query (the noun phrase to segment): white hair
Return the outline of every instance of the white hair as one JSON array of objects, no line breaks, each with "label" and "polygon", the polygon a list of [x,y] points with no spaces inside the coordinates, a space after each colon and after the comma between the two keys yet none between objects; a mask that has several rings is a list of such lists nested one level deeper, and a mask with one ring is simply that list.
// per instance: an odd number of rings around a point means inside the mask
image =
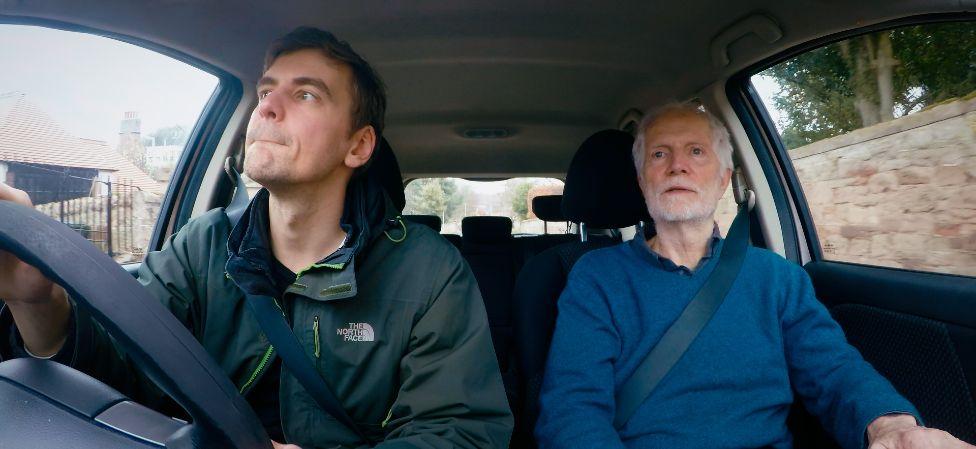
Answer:
[{"label": "white hair", "polygon": [[686,102],[670,102],[650,110],[641,120],[636,130],[635,140],[632,150],[632,154],[636,170],[639,177],[643,177],[643,166],[645,158],[645,135],[647,128],[664,115],[675,112],[684,112],[696,114],[706,118],[712,133],[712,142],[713,148],[719,160],[722,169],[733,169],[732,148],[728,129],[719,119],[701,105],[695,102],[688,101]]}]

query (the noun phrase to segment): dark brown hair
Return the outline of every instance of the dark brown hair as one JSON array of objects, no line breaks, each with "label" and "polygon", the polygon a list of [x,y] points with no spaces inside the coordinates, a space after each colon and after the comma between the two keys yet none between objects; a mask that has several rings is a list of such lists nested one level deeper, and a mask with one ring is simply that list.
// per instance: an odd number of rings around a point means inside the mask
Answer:
[{"label": "dark brown hair", "polygon": [[353,92],[354,100],[352,112],[353,124],[352,132],[370,124],[379,138],[383,130],[386,105],[386,96],[383,82],[367,61],[354,51],[348,43],[337,38],[330,32],[312,27],[302,26],[273,41],[266,53],[264,65],[265,72],[279,56],[306,49],[316,49],[322,51],[326,57],[343,63],[351,68],[353,75]]}]

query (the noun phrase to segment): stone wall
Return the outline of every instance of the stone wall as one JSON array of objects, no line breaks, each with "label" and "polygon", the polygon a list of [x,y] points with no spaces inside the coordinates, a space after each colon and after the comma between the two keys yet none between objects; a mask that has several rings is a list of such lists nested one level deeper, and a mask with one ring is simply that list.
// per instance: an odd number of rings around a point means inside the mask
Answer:
[{"label": "stone wall", "polygon": [[976,276],[976,99],[944,104],[891,121],[869,127],[792,150],[790,156],[803,187],[826,259],[908,269]]}]

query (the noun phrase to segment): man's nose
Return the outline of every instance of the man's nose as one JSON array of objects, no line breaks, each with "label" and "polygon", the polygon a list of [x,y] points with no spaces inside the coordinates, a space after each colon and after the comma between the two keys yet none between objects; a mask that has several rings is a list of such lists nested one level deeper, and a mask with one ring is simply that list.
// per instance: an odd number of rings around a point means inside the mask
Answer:
[{"label": "man's nose", "polygon": [[264,119],[272,121],[277,121],[283,118],[284,112],[281,103],[281,101],[275,91],[271,91],[263,98],[259,102],[256,108],[259,116]]},{"label": "man's nose", "polygon": [[668,169],[668,174],[673,175],[688,174],[688,159],[683,155],[679,153],[675,153],[672,157],[669,164]]}]

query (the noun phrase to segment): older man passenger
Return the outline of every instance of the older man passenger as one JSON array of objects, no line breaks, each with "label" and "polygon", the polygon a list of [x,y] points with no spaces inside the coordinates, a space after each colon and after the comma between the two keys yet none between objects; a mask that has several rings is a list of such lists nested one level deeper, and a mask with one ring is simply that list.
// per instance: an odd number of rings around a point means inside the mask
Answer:
[{"label": "older man passenger", "polygon": [[716,205],[731,180],[732,154],[728,130],[715,117],[694,103],[668,104],[647,115],[639,126],[634,149],[635,166],[649,212],[655,223],[656,235],[588,253],[574,267],[559,301],[559,312],[540,400],[541,413],[535,432],[540,448],[790,448],[793,442],[785,423],[795,389],[806,406],[844,448],[972,448],[942,431],[920,427],[916,410],[846,342],[843,332],[815,296],[811,281],[802,268],[769,251],[749,247],[741,270],[719,309],[674,367],[622,427],[614,428],[615,395],[714,270],[724,243],[713,220]]}]

